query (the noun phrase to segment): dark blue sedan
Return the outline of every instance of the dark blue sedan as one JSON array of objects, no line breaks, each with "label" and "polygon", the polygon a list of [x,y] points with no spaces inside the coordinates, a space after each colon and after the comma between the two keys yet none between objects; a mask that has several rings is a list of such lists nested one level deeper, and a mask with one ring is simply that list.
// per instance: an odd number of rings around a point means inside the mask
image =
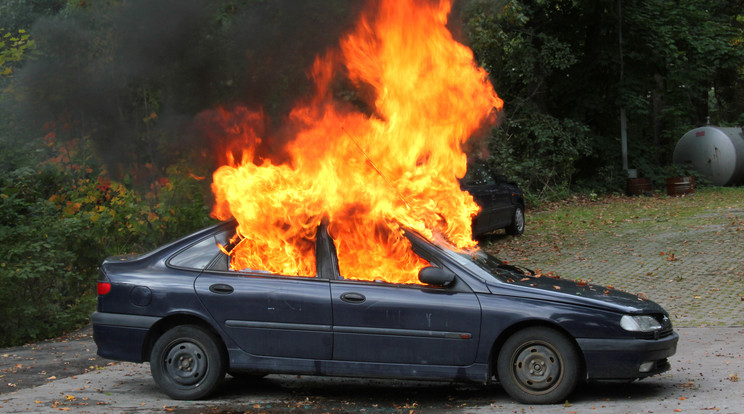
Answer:
[{"label": "dark blue sedan", "polygon": [[469,162],[466,175],[460,181],[460,188],[472,195],[480,210],[473,219],[472,226],[472,233],[477,236],[503,228],[507,234],[517,236],[523,234],[525,229],[525,195],[515,182],[510,181],[506,176],[495,174],[488,165],[482,162]]},{"label": "dark blue sedan", "polygon": [[626,293],[589,284],[544,276],[506,264],[481,251],[462,253],[431,242],[414,232],[406,232],[415,253],[430,264],[419,272],[420,285],[348,280],[338,265],[334,242],[323,224],[318,229],[315,246],[317,275],[313,277],[284,276],[259,270],[229,271],[229,257],[217,245],[226,245],[235,231],[235,222],[223,222],[144,255],[108,258],[102,265],[98,287],[98,307],[92,318],[98,355],[115,360],[150,363],[153,378],[163,392],[176,399],[203,399],[217,388],[226,374],[260,376],[274,373],[416,379],[457,380],[485,383],[497,380],[514,399],[531,404],[563,402],[580,381],[634,380],[663,372],[671,368],[667,358],[675,353],[678,340],[666,311],[653,302]]}]

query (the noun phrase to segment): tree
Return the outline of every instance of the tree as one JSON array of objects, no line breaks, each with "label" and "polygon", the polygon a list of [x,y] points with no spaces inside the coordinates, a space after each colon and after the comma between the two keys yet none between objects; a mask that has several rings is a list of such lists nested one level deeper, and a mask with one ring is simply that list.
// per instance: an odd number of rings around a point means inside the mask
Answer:
[{"label": "tree", "polygon": [[[713,122],[724,124],[740,122],[744,99],[741,93],[744,63],[744,49],[738,2],[678,0],[600,0],[589,2],[571,0],[527,2],[519,0],[496,1],[472,0],[465,9],[464,18],[476,56],[490,73],[497,91],[506,102],[503,124],[494,131],[492,161],[523,180],[531,193],[543,195],[572,184],[571,189],[622,190],[625,176],[621,168],[619,114],[621,106],[627,108],[631,167],[640,168],[643,174],[653,178],[670,159],[677,139],[690,128],[704,124],[709,116]],[[618,44],[621,23],[623,42]]]},{"label": "tree", "polygon": [[13,73],[20,65],[30,50],[33,50],[34,45],[34,41],[30,39],[30,35],[23,29],[19,29],[17,33],[9,32],[0,29],[0,76],[5,77],[10,77]]}]

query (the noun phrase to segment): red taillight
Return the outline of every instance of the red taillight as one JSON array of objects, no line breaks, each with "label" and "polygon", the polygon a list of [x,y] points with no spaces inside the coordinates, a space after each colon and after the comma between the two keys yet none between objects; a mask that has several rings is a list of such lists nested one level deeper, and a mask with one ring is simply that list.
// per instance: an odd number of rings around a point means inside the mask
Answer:
[{"label": "red taillight", "polygon": [[97,284],[97,294],[100,295],[104,295],[110,292],[111,288],[111,284],[108,282],[100,282],[100,280]]}]

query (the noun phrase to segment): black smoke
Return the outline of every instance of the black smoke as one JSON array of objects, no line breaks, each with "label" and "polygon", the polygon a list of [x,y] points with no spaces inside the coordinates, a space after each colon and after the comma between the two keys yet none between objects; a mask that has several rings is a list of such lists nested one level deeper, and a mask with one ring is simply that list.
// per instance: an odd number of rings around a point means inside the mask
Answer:
[{"label": "black smoke", "polygon": [[125,175],[132,169],[145,164],[161,170],[180,160],[193,160],[208,172],[216,161],[208,137],[194,128],[192,122],[200,112],[218,107],[242,106],[263,109],[269,119],[279,122],[296,100],[310,93],[312,86],[306,73],[316,55],[337,44],[338,40],[354,23],[362,7],[362,1],[242,0],[99,0],[71,4],[56,16],[42,18],[33,25],[31,33],[37,44],[37,53],[15,76],[13,89],[18,92],[18,118],[38,127],[39,137],[52,130],[59,140],[83,140],[91,144],[114,178]]}]

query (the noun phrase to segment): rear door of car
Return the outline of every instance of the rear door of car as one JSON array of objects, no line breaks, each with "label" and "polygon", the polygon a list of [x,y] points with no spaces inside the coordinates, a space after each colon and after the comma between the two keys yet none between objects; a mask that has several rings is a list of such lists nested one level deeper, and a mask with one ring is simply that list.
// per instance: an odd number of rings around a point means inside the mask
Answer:
[{"label": "rear door of car", "polygon": [[313,277],[270,275],[253,272],[236,272],[225,270],[208,269],[199,276],[195,283],[196,292],[204,305],[229,336],[245,351],[254,355],[319,359],[330,359],[332,355],[332,318],[329,281]]},{"label": "rear door of car", "polygon": [[513,192],[513,186],[503,181],[493,182],[491,190],[492,202],[492,208],[491,223],[494,228],[502,228],[508,226],[511,222],[515,207],[512,194]]},{"label": "rear door of car", "polygon": [[478,234],[485,233],[493,230],[495,224],[494,221],[495,208],[494,201],[494,189],[492,185],[484,184],[475,185],[463,186],[463,189],[470,193],[481,209],[473,221],[473,233]]}]

